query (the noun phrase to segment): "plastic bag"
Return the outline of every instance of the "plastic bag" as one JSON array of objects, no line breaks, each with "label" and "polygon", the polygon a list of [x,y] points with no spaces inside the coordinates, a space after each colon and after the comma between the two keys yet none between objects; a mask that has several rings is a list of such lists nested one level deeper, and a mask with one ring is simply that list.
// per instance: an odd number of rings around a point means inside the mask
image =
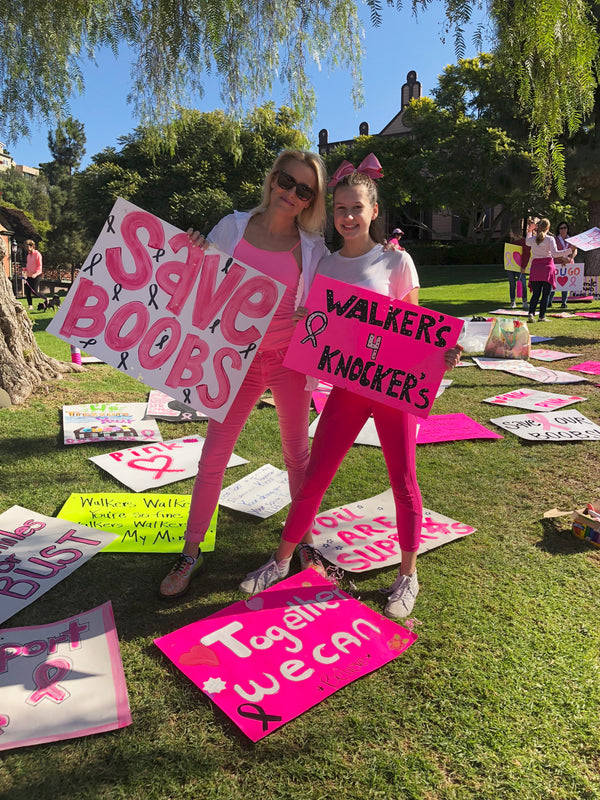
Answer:
[{"label": "plastic bag", "polygon": [[526,322],[517,319],[497,318],[494,323],[485,347],[484,356],[494,358],[529,359],[531,344],[530,333]]}]

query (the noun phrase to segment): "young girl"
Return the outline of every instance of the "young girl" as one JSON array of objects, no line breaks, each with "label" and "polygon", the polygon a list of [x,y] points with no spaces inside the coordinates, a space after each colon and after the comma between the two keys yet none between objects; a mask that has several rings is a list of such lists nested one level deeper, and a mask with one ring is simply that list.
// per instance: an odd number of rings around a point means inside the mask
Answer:
[{"label": "young girl", "polygon": [[[305,299],[319,261],[328,252],[321,233],[325,222],[326,171],[320,157],[309,152],[286,150],[279,155],[265,179],[261,205],[250,212],[237,212],[222,219],[208,235],[208,241],[196,233],[189,232],[194,243],[207,248],[208,243],[286,284],[285,294],[263,338],[253,362],[224,421],[209,420],[206,438],[193,491],[183,551],[161,584],[159,594],[166,599],[181,597],[188,589],[191,578],[201,569],[203,559],[198,546],[203,541],[219,498],[226,466],[242,429],[254,405],[268,387],[272,390],[279,421],[283,453],[292,497],[300,486],[309,457],[308,423],[311,394],[304,375],[283,366],[283,359],[297,321],[296,306]],[[306,548],[301,553],[301,562],[310,561],[311,551]]]},{"label": "young girl", "polygon": [[531,263],[529,279],[529,286],[532,292],[530,300],[528,322],[534,322],[537,303],[540,299],[539,322],[544,321],[549,297],[551,290],[556,288],[556,269],[553,259],[570,256],[571,248],[557,250],[554,238],[548,234],[550,224],[548,219],[544,218],[538,221],[536,235],[527,238],[526,243],[531,249]]},{"label": "young girl", "polygon": [[[310,528],[324,494],[342,461],[368,417],[372,413],[380,439],[395,500],[398,536],[402,554],[400,569],[385,610],[390,617],[402,618],[411,613],[419,589],[416,566],[422,519],[422,502],[416,476],[416,437],[417,419],[413,415],[334,386],[321,415],[304,480],[292,503],[278,550],[266,564],[246,577],[240,586],[243,591],[253,595],[287,576],[294,547]],[[418,277],[411,257],[404,251],[384,251],[374,227],[378,212],[377,186],[371,177],[356,171],[339,179],[334,188],[334,224],[344,241],[341,250],[323,259],[318,267],[318,273],[413,304],[418,302]],[[445,358],[448,368],[458,363],[460,347],[447,351]]]}]

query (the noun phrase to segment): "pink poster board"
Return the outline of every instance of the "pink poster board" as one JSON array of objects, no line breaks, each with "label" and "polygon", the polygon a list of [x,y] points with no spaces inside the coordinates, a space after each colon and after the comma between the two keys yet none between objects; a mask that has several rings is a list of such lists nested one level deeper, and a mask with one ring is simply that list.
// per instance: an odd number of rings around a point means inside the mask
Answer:
[{"label": "pink poster board", "polygon": [[[387,568],[401,562],[401,552],[398,542],[395,507],[392,489],[376,496],[325,511],[316,517],[312,529],[315,545],[329,562],[347,571],[358,572]],[[475,532],[475,528],[429,509],[424,508],[418,555]]]},{"label": "pink poster board", "polygon": [[588,374],[596,375],[600,375],[600,362],[596,361],[587,361],[567,368],[571,370],[577,371]]},{"label": "pink poster board", "polygon": [[426,444],[471,439],[502,439],[503,437],[482,425],[463,413],[450,413],[452,414],[432,415],[426,420],[420,422],[417,435],[417,444]]},{"label": "pink poster board", "polygon": [[119,198],[113,207],[100,235],[63,303],[47,330],[75,347],[95,355],[123,372],[219,421],[223,420],[251,364],[259,344],[282,298],[285,285],[211,247],[206,250],[192,246],[186,233],[129,202]]},{"label": "pink poster board", "polygon": [[0,622],[5,621],[37,599],[115,539],[115,534],[39,514],[28,509],[15,505],[0,515]]},{"label": "pink poster board", "polygon": [[581,353],[571,353],[547,349],[539,348],[530,350],[530,357],[539,360],[548,362],[570,358],[579,357]]},{"label": "pink poster board", "polygon": [[306,303],[309,313],[297,326],[283,363],[289,367],[423,418],[429,414],[445,371],[444,352],[456,344],[465,321],[390,298],[362,288],[317,275],[313,283]]},{"label": "pink poster board", "polygon": [[600,312],[575,312],[575,316],[580,318],[597,320],[600,319]]},{"label": "pink poster board", "polygon": [[199,688],[254,742],[260,740],[353,681],[381,667],[401,654],[417,639],[416,635],[355,600],[309,568],[251,598],[237,602],[219,612],[155,640],[162,652]]},{"label": "pink poster board", "polygon": [[51,624],[2,630],[0,649],[0,751],[89,735],[124,727],[132,723],[118,641],[111,604],[107,602],[97,608]]}]

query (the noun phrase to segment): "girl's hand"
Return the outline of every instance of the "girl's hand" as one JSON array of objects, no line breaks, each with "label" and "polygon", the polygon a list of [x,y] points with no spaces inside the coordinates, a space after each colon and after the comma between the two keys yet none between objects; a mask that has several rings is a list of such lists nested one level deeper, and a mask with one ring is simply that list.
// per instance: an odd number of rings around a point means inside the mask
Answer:
[{"label": "girl's hand", "polygon": [[460,361],[460,356],[464,348],[460,345],[457,344],[456,346],[447,350],[444,355],[444,358],[446,366],[446,371],[450,370],[457,366]]},{"label": "girl's hand", "polygon": [[208,241],[202,234],[197,231],[194,231],[193,228],[189,228],[186,232],[191,242],[192,246],[197,246],[204,250],[208,248],[210,243]]},{"label": "girl's hand", "polygon": [[292,318],[295,323],[303,319],[307,316],[309,312],[307,308],[300,305],[294,312]]}]

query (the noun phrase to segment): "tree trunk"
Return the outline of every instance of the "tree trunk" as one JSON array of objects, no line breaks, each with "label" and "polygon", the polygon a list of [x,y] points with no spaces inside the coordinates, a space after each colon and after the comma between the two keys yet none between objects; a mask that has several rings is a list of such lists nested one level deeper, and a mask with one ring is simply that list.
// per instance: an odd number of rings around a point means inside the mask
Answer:
[{"label": "tree trunk", "polygon": [[41,385],[48,380],[60,378],[63,373],[83,371],[81,366],[61,362],[44,354],[39,348],[33,334],[33,326],[23,306],[16,300],[10,283],[4,272],[0,270],[0,387],[6,391],[13,404],[21,404]]},{"label": "tree trunk", "polygon": [[[585,254],[585,275],[600,275],[600,248],[589,251]],[[589,211],[589,219],[590,227],[600,227],[600,201],[596,200],[590,200],[588,205]]]}]

